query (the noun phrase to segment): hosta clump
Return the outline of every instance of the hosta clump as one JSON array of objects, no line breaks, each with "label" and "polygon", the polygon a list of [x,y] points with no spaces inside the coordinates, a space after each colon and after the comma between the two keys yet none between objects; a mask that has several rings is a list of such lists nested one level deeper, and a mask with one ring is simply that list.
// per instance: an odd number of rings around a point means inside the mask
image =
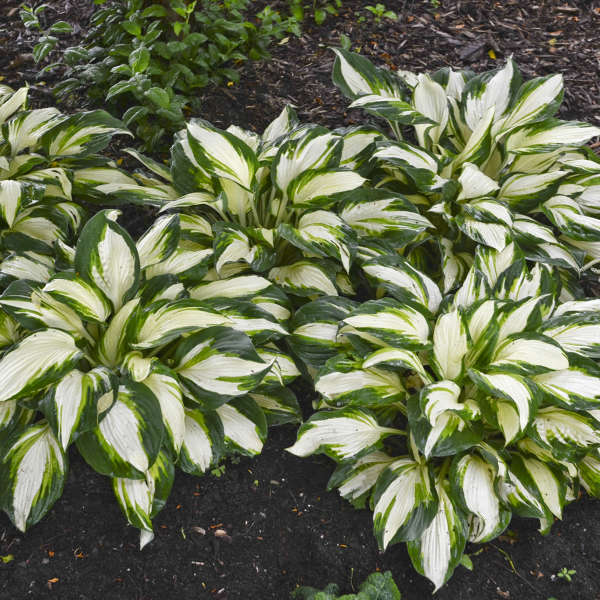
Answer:
[{"label": "hosta clump", "polygon": [[539,519],[542,532],[548,531],[555,518],[561,518],[564,505],[576,497],[580,483],[592,494],[600,494],[600,371],[594,359],[600,356],[600,300],[559,302],[560,284],[551,267],[537,264],[530,270],[512,243],[501,252],[481,247],[463,285],[455,294],[443,299],[441,290],[430,284],[425,291],[407,277],[404,297],[390,297],[342,307],[337,299],[318,299],[314,305],[330,302],[330,315],[337,310],[340,322],[335,333],[326,318],[309,323],[311,304],[304,306],[293,335],[303,341],[302,353],[315,367],[333,353],[316,375],[315,386],[321,396],[318,412],[302,425],[291,452],[303,457],[321,451],[340,463],[328,485],[359,506],[369,503],[374,513],[374,532],[382,549],[395,542],[406,541],[414,567],[440,588],[459,563],[467,541],[484,542],[493,539],[507,527],[513,513]]},{"label": "hosta clump", "polygon": [[82,207],[77,203],[93,195],[93,185],[80,177],[90,165],[110,171],[109,160],[95,154],[105,147],[115,133],[126,133],[119,122],[103,111],[80,113],[69,116],[61,114],[55,107],[24,111],[27,98],[27,87],[14,91],[9,87],[0,85],[0,275],[3,285],[13,278],[24,278],[42,282],[49,278],[53,265],[54,245],[68,242],[79,227],[82,217]]},{"label": "hosta clump", "polygon": [[370,189],[360,172],[364,154],[381,133],[364,127],[332,132],[317,125],[300,125],[291,109],[287,107],[261,136],[234,126],[223,132],[202,120],[194,120],[176,137],[169,171],[144,157],[138,157],[162,179],[144,178],[139,185],[108,181],[98,189],[122,200],[150,202],[161,206],[161,211],[180,211],[182,220],[195,219],[195,235],[181,242],[178,256],[213,250],[209,279],[222,279],[241,274],[258,274],[277,284],[284,292],[299,298],[316,295],[354,294],[350,280],[360,281],[357,275],[348,276],[360,264],[359,245],[380,243],[387,240],[402,245],[415,238],[430,224],[409,201],[395,192]]},{"label": "hosta clump", "polygon": [[259,454],[270,423],[298,420],[299,411],[295,396],[284,387],[299,374],[292,360],[276,346],[286,331],[275,318],[248,300],[233,300],[207,293],[202,301],[189,298],[181,281],[173,275],[160,273],[160,266],[175,249],[179,230],[178,215],[159,219],[136,244],[115,221],[119,211],[101,211],[87,223],[72,254],[72,268],[54,274],[45,285],[14,281],[0,298],[0,305],[6,312],[2,329],[3,356],[0,360],[0,442],[2,446],[1,478],[4,483],[0,504],[21,531],[39,521],[61,494],[67,471],[67,451],[73,443],[95,471],[111,477],[117,499],[130,523],[141,530],[141,546],[152,538],[152,518],[166,502],[173,480],[175,464],[188,473],[200,474],[227,453]]},{"label": "hosta clump", "polygon": [[[499,250],[516,240],[531,259],[578,272],[587,255],[595,259],[599,257],[600,237],[600,159],[582,145],[600,133],[600,129],[586,123],[562,121],[554,118],[564,95],[562,75],[548,75],[523,82],[516,64],[510,58],[503,68],[477,75],[469,71],[456,71],[446,68],[431,74],[416,74],[404,71],[393,72],[376,68],[364,57],[337,49],[332,79],[352,101],[351,107],[359,107],[388,121],[397,139],[379,141],[372,156],[376,171],[373,175],[375,185],[405,193],[436,226],[437,237],[418,240],[422,243],[414,250],[416,260],[429,261],[428,271],[438,270],[443,275],[445,292],[457,288],[468,268],[474,247],[481,244]],[[437,266],[430,258],[438,256]]]}]

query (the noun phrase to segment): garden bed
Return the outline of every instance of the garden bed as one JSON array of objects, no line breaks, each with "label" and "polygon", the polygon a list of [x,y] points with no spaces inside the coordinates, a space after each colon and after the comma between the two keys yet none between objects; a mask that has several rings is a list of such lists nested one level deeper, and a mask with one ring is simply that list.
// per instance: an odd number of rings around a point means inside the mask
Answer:
[{"label": "garden bed", "polygon": [[[373,535],[371,511],[356,511],[335,492],[324,491],[334,463],[324,458],[299,459],[283,451],[295,440],[295,428],[286,426],[271,431],[265,451],[257,459],[227,463],[223,472],[196,479],[178,472],[169,503],[155,520],[156,539],[142,553],[138,549],[138,531],[127,527],[107,479],[96,474],[73,452],[72,467],[63,496],[45,518],[25,535],[18,532],[4,515],[0,516],[0,555],[14,558],[0,566],[0,598],[121,599],[152,600],[160,598],[285,599],[297,585],[323,586],[333,580],[349,593],[373,570],[391,570],[405,600],[427,598],[433,587],[414,571],[403,544],[379,554]],[[301,38],[292,37],[274,48],[270,62],[244,64],[240,84],[205,91],[203,117],[223,128],[232,122],[259,131],[288,103],[296,105],[301,119],[333,127],[364,121],[364,114],[346,110],[347,103],[330,81],[333,56],[326,46],[338,43],[342,32],[352,40],[352,46],[378,62],[404,69],[429,70],[448,65],[480,71],[490,69],[512,54],[527,78],[561,71],[565,77],[566,94],[561,116],[600,124],[600,87],[597,33],[600,23],[600,2],[541,2],[536,6],[518,2],[446,2],[436,8],[430,2],[396,2],[399,20],[375,22],[364,10],[365,21],[359,22],[356,13],[364,2],[345,0],[339,16],[318,27],[308,22]],[[493,542],[468,548],[475,571],[459,568],[449,583],[435,595],[442,600],[521,598],[600,599],[599,569],[600,503],[585,496],[566,510],[563,522],[556,523],[548,538],[537,533],[537,520],[514,519],[508,532]],[[0,40],[5,51],[0,58],[2,82],[16,87],[30,80],[36,105],[52,103],[45,86],[33,78],[37,70],[29,56],[33,38],[23,30],[14,8],[19,4],[10,0],[0,8]],[[55,16],[72,22],[77,14],[83,30],[90,14],[81,0],[54,0]],[[555,575],[564,567],[577,570],[570,583]],[[304,408],[307,413],[310,401],[305,393]]]}]

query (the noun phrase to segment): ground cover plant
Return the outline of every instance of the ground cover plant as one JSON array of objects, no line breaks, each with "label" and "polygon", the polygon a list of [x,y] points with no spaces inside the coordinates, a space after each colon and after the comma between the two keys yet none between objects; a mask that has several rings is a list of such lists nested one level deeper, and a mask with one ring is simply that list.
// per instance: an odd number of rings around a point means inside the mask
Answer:
[{"label": "ground cover plant", "polygon": [[[420,311],[428,325],[429,343],[433,343],[433,347],[413,350],[423,365],[422,374],[431,379],[433,384],[441,382],[439,373],[436,370],[436,335],[439,337],[446,330],[437,326],[450,320],[445,316],[454,312],[461,314],[466,311],[463,322],[468,321],[469,310],[464,308],[472,302],[486,304],[489,310],[489,301],[499,310],[499,317],[503,318],[503,310],[508,310],[513,302],[524,302],[515,298],[526,298],[528,294],[544,293],[545,301],[538,305],[538,316],[542,313],[547,320],[551,314],[563,312],[561,317],[568,315],[573,321],[572,324],[580,323],[581,309],[588,308],[590,322],[585,324],[594,325],[595,302],[568,304],[575,299],[581,301],[581,291],[588,290],[591,277],[594,275],[593,266],[589,264],[594,256],[573,253],[576,265],[569,268],[538,259],[532,262],[527,251],[524,253],[520,242],[508,237],[504,248],[499,251],[475,240],[465,240],[462,255],[465,257],[465,269],[456,279],[454,286],[447,292],[443,288],[443,282],[441,254],[435,249],[428,254],[419,250],[419,242],[426,247],[431,244],[431,237],[438,234],[440,229],[453,229],[451,223],[440,223],[440,220],[424,211],[424,203],[419,206],[419,194],[410,194],[411,196],[402,207],[408,209],[406,212],[427,220],[428,223],[412,233],[406,239],[396,235],[395,239],[375,239],[363,232],[356,236],[356,245],[347,243],[344,239],[344,246],[352,248],[349,274],[342,261],[342,253],[335,257],[312,256],[311,250],[290,243],[294,253],[298,251],[301,253],[296,255],[296,260],[304,260],[310,263],[325,264],[323,260],[330,260],[338,266],[334,270],[345,275],[354,285],[352,290],[336,277],[329,280],[336,285],[336,297],[324,297],[314,303],[312,294],[304,296],[288,288],[285,294],[277,282],[269,281],[272,267],[262,271],[245,259],[221,265],[223,268],[216,270],[215,256],[220,249],[215,244],[215,232],[218,230],[218,222],[237,223],[241,214],[215,214],[214,209],[202,205],[200,207],[177,207],[175,204],[164,210],[163,215],[153,225],[143,239],[146,250],[155,243],[162,249],[157,252],[168,256],[166,260],[157,260],[155,264],[140,270],[140,281],[145,290],[144,281],[153,276],[165,277],[177,262],[174,257],[180,257],[184,264],[177,263],[186,268],[178,269],[176,276],[167,278],[171,283],[172,291],[179,290],[181,298],[171,299],[168,303],[175,302],[177,307],[202,302],[205,308],[207,303],[224,317],[226,315],[230,325],[233,319],[239,328],[247,331],[260,352],[262,346],[264,351],[263,334],[254,335],[255,329],[248,329],[248,318],[258,318],[271,329],[281,328],[293,331],[292,337],[288,338],[294,347],[298,348],[297,354],[307,365],[306,372],[319,380],[323,372],[318,373],[323,362],[342,353],[354,359],[353,369],[360,363],[361,370],[369,369],[383,371],[387,381],[393,388],[394,374],[398,379],[408,379],[406,385],[408,395],[416,394],[425,383],[412,373],[413,377],[406,377],[408,373],[400,364],[386,369],[385,362],[368,368],[361,364],[364,353],[377,349],[376,338],[367,327],[353,332],[351,327],[343,327],[346,330],[338,336],[339,321],[347,318],[360,318],[367,320],[380,318],[381,308],[388,310],[401,306],[417,324],[422,322],[417,315]],[[210,579],[205,580],[207,570],[203,564],[206,560],[211,565],[231,564],[236,551],[240,549],[240,541],[246,548],[252,547],[254,555],[246,553],[244,563],[236,562],[236,570],[243,571],[246,567],[253,574],[248,580],[242,593],[251,596],[254,593],[264,595],[265,589],[259,591],[253,584],[254,573],[257,580],[264,580],[262,575],[263,558],[266,555],[277,556],[275,571],[271,570],[268,579],[270,580],[269,589],[266,594],[273,593],[273,597],[280,597],[282,589],[289,589],[292,581],[301,581],[314,584],[319,579],[324,585],[325,581],[345,581],[344,589],[355,589],[352,573],[338,571],[335,577],[327,570],[330,565],[336,564],[357,565],[357,573],[362,567],[364,575],[368,560],[373,568],[381,568],[384,564],[393,566],[394,571],[405,578],[402,587],[408,590],[409,595],[414,593],[414,590],[426,590],[421,582],[414,580],[407,585],[410,575],[402,575],[403,551],[388,550],[385,556],[379,556],[371,544],[371,551],[364,550],[369,545],[369,523],[360,520],[368,511],[362,511],[353,516],[343,505],[337,505],[331,495],[313,493],[324,485],[314,465],[326,466],[322,461],[308,459],[305,463],[312,476],[289,494],[286,484],[282,489],[277,488],[283,482],[283,476],[287,479],[295,472],[298,461],[286,459],[272,449],[267,451],[268,460],[273,463],[266,469],[260,459],[256,463],[243,460],[240,468],[230,464],[224,471],[221,468],[219,482],[205,478],[197,484],[184,476],[177,476],[180,483],[174,489],[174,505],[167,508],[166,517],[164,512],[158,517],[160,525],[154,527],[156,534],[163,539],[172,539],[172,533],[162,528],[167,524],[180,539],[180,547],[187,545],[197,550],[187,553],[183,550],[182,556],[187,556],[192,560],[176,570],[178,581],[190,581],[189,593],[197,596],[199,592],[207,595],[221,597],[231,589],[235,598],[235,585],[226,581],[220,587],[219,583],[209,583]],[[500,550],[496,552],[501,564],[506,557],[506,566],[519,571],[520,580],[524,585],[532,584],[528,589],[536,593],[541,589],[545,590],[542,568],[549,568],[552,573],[560,572],[564,565],[578,564],[578,574],[569,584],[569,592],[575,593],[586,584],[586,570],[579,565],[582,563],[572,557],[559,559],[559,564],[550,566],[552,559],[549,555],[534,551],[541,547],[536,537],[531,538],[535,545],[535,550],[529,553],[531,560],[526,562],[527,556],[515,555],[511,544],[517,540],[521,531],[528,531],[527,524],[518,521],[517,531],[513,530],[500,537],[500,541],[491,544],[485,541],[481,549],[466,547],[467,552],[471,552],[472,561],[479,568],[467,577],[463,575],[455,575],[462,582],[462,589],[456,597],[469,597],[469,588],[474,580],[486,587],[492,585],[490,577],[494,577],[494,587],[490,593],[494,593],[498,586],[499,594],[511,584],[501,583],[497,586],[495,580],[505,582],[506,579],[501,579],[502,564],[496,569],[484,569],[486,574],[482,575],[481,566],[490,562],[490,554],[495,554],[492,548],[505,548],[505,555]],[[452,428],[452,424],[444,428],[440,435],[441,441],[436,441],[433,423],[417,423],[414,429],[427,439],[414,441],[418,447],[416,451],[421,453],[421,458],[429,451],[426,461],[441,479],[445,457],[433,456],[441,451],[437,444],[444,445],[446,433],[454,442],[466,428],[471,436],[481,423],[489,424],[489,419],[493,424],[484,428],[483,435],[492,437],[491,447],[502,446],[506,441],[506,435],[516,431],[515,422],[521,427],[521,412],[525,407],[505,397],[488,401],[477,397],[477,404],[481,405],[479,414],[475,410],[466,414],[466,411],[459,411],[459,417],[467,424],[457,430]],[[94,196],[100,198],[100,195],[109,191],[97,189],[110,182],[108,185],[123,185],[124,194],[138,202],[142,199],[135,196],[141,184],[147,191],[150,204],[163,207],[172,201],[180,200],[183,193],[176,189],[181,177],[176,178],[176,186],[166,179],[160,181],[156,177],[161,178],[169,172],[150,159],[136,153],[147,173],[143,174],[140,172],[132,176],[125,172],[110,175],[101,169],[89,169],[83,179],[95,188]],[[396,201],[404,194],[398,189],[398,178],[391,167],[382,161],[366,159],[389,132],[384,129],[380,131],[370,123],[367,128],[376,136],[374,146],[367,144],[365,155],[360,158],[360,176],[366,179],[357,190],[342,192],[342,195],[360,191],[362,194],[379,194],[378,200],[392,194]],[[477,352],[467,352],[469,361],[476,360],[471,366],[472,369],[452,380],[462,391],[459,397],[459,403],[467,395],[467,387],[478,388],[472,380],[473,370],[488,378],[499,375],[509,375],[519,380],[521,377],[530,391],[537,391],[531,382],[545,376],[556,376],[556,373],[540,373],[542,367],[533,364],[519,365],[519,368],[507,373],[509,365],[502,363],[502,369],[496,364],[489,362],[498,357],[492,355],[487,363],[484,356],[475,359],[471,355]],[[228,195],[223,190],[229,185],[219,180],[228,178],[222,176],[219,165],[210,164],[209,171],[213,175],[211,183],[196,183],[192,193],[198,194],[206,191],[211,203],[222,208],[229,205],[231,199],[245,198],[242,194],[233,193],[231,190]],[[3,560],[13,582],[21,581],[32,573],[31,567],[21,571],[26,562],[18,563],[15,561],[23,557],[23,548],[29,547],[30,532],[19,549],[19,542],[13,542],[14,537],[3,538]],[[165,364],[165,360],[172,368],[173,364],[167,362],[173,359],[168,351],[164,353],[162,347],[153,358],[149,356],[154,349],[128,348],[140,353],[135,355],[136,363],[131,356],[128,365],[123,364],[113,370],[125,381],[132,376],[131,364],[144,365],[144,359],[155,358],[154,365]],[[63,552],[74,531],[74,514],[62,520],[69,532],[68,539],[54,543],[51,552],[48,546],[43,546],[45,561],[51,561],[41,569],[56,569],[55,555]],[[149,558],[141,559],[148,569],[144,574],[144,581],[156,581],[156,576],[150,573],[158,573],[163,568],[159,559],[153,562],[164,551],[152,543],[143,553]],[[406,444],[404,435],[394,433],[384,439],[382,450],[397,458],[398,456],[410,451],[410,438]],[[313,532],[306,532],[307,545],[302,541],[304,556],[297,564],[300,566],[292,567],[290,560],[294,547],[298,547],[301,540],[295,533],[306,519],[316,525]],[[89,569],[93,560],[92,553],[87,561],[85,548],[72,548],[73,564],[81,565],[81,571],[76,576],[85,576],[85,580],[95,576]],[[411,429],[410,416],[404,417],[398,414],[392,424],[392,410],[384,411],[384,416],[375,411],[381,425],[395,429]],[[511,456],[524,453],[521,442],[532,435],[536,444],[541,443],[533,435],[531,426],[524,431],[519,429],[514,439],[507,444],[506,454]],[[535,327],[535,318],[528,322],[524,335],[518,335],[516,340],[523,347],[532,340],[527,336],[532,334],[535,342],[550,343],[547,340],[540,340],[537,336],[550,338],[547,331]],[[244,514],[249,521],[238,520],[237,517],[218,518],[225,513],[221,507],[230,504],[229,494],[235,489],[236,504],[245,504]],[[265,514],[273,514],[271,511],[277,505],[281,515],[281,509],[289,511],[293,515],[294,525],[288,520],[279,521],[282,524],[274,528],[261,519],[264,507]],[[59,515],[65,515],[63,506],[56,505],[48,514],[48,528],[44,521],[37,526],[32,534],[37,537],[37,532],[52,531],[52,526],[59,522],[56,520]],[[536,414],[534,422],[538,420],[539,414],[551,407],[556,398],[549,399],[538,394],[532,406],[527,407]],[[73,257],[75,252],[62,245],[61,263],[56,270],[68,273],[74,268]],[[26,290],[26,294],[19,296],[19,292],[10,297],[7,293],[6,302],[23,302],[24,307],[32,299],[38,300],[43,286],[37,286],[37,293],[29,295],[31,290]],[[57,587],[70,584],[64,577],[68,571],[49,573],[42,584]],[[303,207],[297,214],[288,213],[285,220],[290,220],[294,229],[299,229],[297,220],[324,207]],[[79,472],[86,472],[76,450],[77,441],[69,449],[69,460],[78,467],[72,471],[77,479]],[[335,411],[337,400],[328,398],[322,394],[317,407],[322,412]],[[556,239],[558,230],[543,214],[534,212],[530,216],[543,226],[550,227]],[[501,276],[503,283],[497,281],[497,274],[511,262],[519,265],[520,273],[515,272]],[[108,498],[99,491],[92,492],[96,497],[103,497],[105,520],[114,519],[114,514],[106,501]],[[576,486],[570,486],[563,500],[562,493],[564,491],[559,484],[559,507],[577,493]],[[559,532],[572,534],[575,531],[572,520],[554,526]],[[325,209],[335,215],[339,213],[347,200],[342,198]],[[586,411],[595,409],[579,405],[574,408],[562,406],[565,411],[585,416]],[[207,162],[204,156],[207,145],[205,143],[194,158],[199,158],[200,170],[205,169]],[[238,289],[246,285],[243,297],[236,293],[236,298],[227,298],[224,290]],[[562,578],[549,578],[556,582],[556,590],[548,590],[544,597],[561,593]],[[279,447],[285,446],[286,429],[276,433],[276,440]],[[224,244],[224,252],[232,252],[240,246],[231,239]],[[271,346],[269,354],[271,358],[263,358],[263,360],[272,360],[273,354],[280,354],[285,346],[279,346],[281,339],[276,344],[277,350]],[[80,342],[81,349],[91,356],[94,355],[93,344]],[[194,505],[192,521],[183,513],[183,506],[188,507],[192,500]],[[401,332],[403,335],[409,331],[411,335],[419,333],[423,335],[423,329],[407,326]],[[202,578],[202,586],[192,585],[191,572],[186,574],[187,569]],[[342,515],[351,527],[341,528],[336,523],[337,515]],[[585,271],[586,281],[578,282],[577,275],[581,266],[589,267]],[[437,592],[442,598],[447,591],[458,589],[454,578],[448,588]],[[414,146],[417,141],[405,128],[402,132],[406,140]],[[282,411],[279,403],[276,418],[289,417],[294,411]],[[248,307],[240,314],[239,300],[249,300],[253,307]],[[252,188],[252,198],[262,200],[264,205],[269,201],[263,199],[257,188]],[[40,331],[28,331],[25,325],[18,332],[25,335],[27,339]],[[530,576],[524,567],[543,556],[542,564],[533,564]],[[119,588],[129,585],[115,581],[113,596],[119,597]],[[470,321],[466,323],[467,345],[472,344],[470,337],[472,330]],[[123,535],[129,536],[121,527],[116,542],[107,542],[117,547]],[[153,594],[148,586],[139,580],[144,592],[138,591],[135,594]],[[114,222],[114,213],[101,213],[106,225],[106,221]],[[204,296],[193,299],[183,299],[191,290]],[[559,367],[560,349],[556,346],[552,358]],[[94,536],[98,541],[96,548],[104,555],[101,535]],[[558,479],[562,476],[563,459],[560,466],[550,464],[550,468],[559,469]],[[400,345],[398,340],[386,335],[386,343]],[[85,322],[84,328],[89,333],[94,330],[93,323]],[[295,575],[310,567],[310,577]],[[85,362],[78,363],[78,370],[87,371],[88,366]],[[566,354],[569,361],[580,360],[572,352]],[[274,230],[276,236],[279,236],[279,225],[262,228]],[[305,334],[326,332],[327,335],[315,338]],[[376,190],[363,192],[373,185],[370,181],[380,184]],[[237,136],[244,141],[249,135],[237,130]],[[306,416],[309,414],[306,399],[301,397]],[[95,524],[84,525],[84,529],[100,530]],[[275,194],[281,194],[282,199],[288,190],[278,190],[274,185]],[[174,578],[164,586],[178,588]],[[342,381],[346,383],[354,372],[345,373]],[[113,199],[119,199],[119,191],[110,190]],[[335,367],[341,369],[349,367],[334,360]],[[263,534],[269,540],[261,549],[256,546],[262,544]],[[432,201],[435,192],[421,194]],[[361,308],[377,310],[374,315],[372,312],[360,313]],[[245,493],[244,482],[248,480],[250,494]],[[455,198],[450,201],[451,212],[457,208],[454,204]],[[181,334],[185,338],[194,336],[189,331]],[[585,362],[584,368],[592,368],[594,363]],[[150,314],[154,314],[150,307],[141,308]],[[358,119],[363,119],[359,111],[353,111]],[[16,305],[7,307],[8,311],[19,309]],[[251,243],[248,246],[250,251],[255,240],[248,236]],[[42,330],[48,329],[44,325],[32,326]],[[59,304],[64,304],[64,300],[54,295]],[[550,454],[556,453],[556,448],[546,449]],[[511,470],[515,466],[508,460],[508,469]],[[67,486],[73,489],[73,476]],[[493,408],[500,408],[494,419]],[[325,509],[325,506],[336,506],[336,510]],[[462,505],[456,510],[457,513],[465,511]],[[465,557],[463,564],[469,565],[471,561]],[[337,170],[340,165],[333,163],[330,166]],[[333,519],[331,527],[323,522]],[[290,323],[287,318],[295,312],[295,315]],[[274,377],[281,386],[281,372],[279,377]],[[550,460],[548,456],[541,457],[542,462]],[[253,295],[257,288],[261,288],[258,296]],[[411,406],[412,397],[406,401],[407,406]],[[572,188],[571,192],[577,200],[578,195]],[[470,411],[474,403],[466,402]],[[261,499],[264,506],[252,500]],[[569,252],[574,252],[573,247],[566,246]],[[275,416],[267,410],[266,417]],[[249,206],[244,200],[239,206]],[[393,347],[394,352],[405,349]],[[568,337],[565,330],[559,335]],[[510,410],[518,413],[518,420]],[[198,262],[192,262],[195,253]],[[432,426],[431,432],[427,433],[427,427]],[[147,174],[148,171],[155,172],[150,177]],[[13,286],[11,292],[20,291]],[[275,336],[283,335],[279,329]],[[222,493],[221,486],[229,491]],[[91,509],[89,514],[99,514]],[[114,317],[107,316],[107,323]],[[419,370],[419,363],[412,363]],[[450,421],[454,417],[443,416]],[[442,428],[442,418],[439,423],[433,419]],[[548,498],[542,498],[542,506]],[[77,573],[79,569],[71,570],[71,573]],[[40,556],[30,552],[29,556]],[[170,255],[172,248],[178,248]],[[274,268],[284,266],[278,263]],[[302,489],[300,496],[296,489]],[[565,548],[571,545],[559,544]],[[167,565],[167,571],[174,571]],[[287,446],[292,442],[288,437]],[[593,154],[588,157],[593,162]],[[594,352],[588,348],[584,352]],[[101,488],[101,480],[96,479]],[[11,560],[11,555],[19,558]],[[259,146],[265,145],[262,139]],[[176,193],[171,195],[172,187]],[[566,469],[569,477],[573,475]],[[236,129],[230,128],[229,134]],[[548,514],[541,519],[547,520]],[[217,132],[224,138],[223,132]],[[552,548],[552,542],[546,542]],[[559,244],[566,240],[559,239]],[[410,312],[409,307],[417,312]],[[278,501],[271,501],[271,496]],[[535,568],[538,575],[533,575]],[[428,449],[427,442],[432,444]],[[287,469],[281,470],[284,464]],[[453,490],[447,493],[452,496]],[[124,548],[129,547],[126,541]],[[343,298],[344,294],[351,298]],[[239,322],[243,318],[245,324]],[[444,381],[451,379],[449,375]],[[355,523],[363,523],[357,527]],[[501,258],[495,253],[500,252]],[[343,148],[343,143],[337,142]],[[166,246],[158,241],[164,241]],[[493,393],[488,394],[493,399]],[[525,457],[531,459],[531,454]],[[589,239],[582,242],[589,243]],[[74,504],[81,505],[81,501]],[[545,345],[544,348],[551,353]],[[136,559],[137,564],[142,564]]]},{"label": "ground cover plant", "polygon": [[144,149],[152,148],[183,126],[187,112],[200,110],[199,90],[209,85],[238,81],[239,76],[235,66],[246,60],[268,57],[268,47],[272,40],[280,38],[297,24],[292,18],[284,19],[277,13],[267,10],[257,15],[258,24],[245,17],[249,4],[248,0],[230,0],[223,4],[205,0],[196,1],[156,2],[149,0],[128,0],[124,2],[95,2],[103,5],[92,17],[92,27],[82,45],[66,48],[62,59],[68,66],[61,82],[53,89],[60,99],[84,88],[96,104],[107,104],[143,142]]}]

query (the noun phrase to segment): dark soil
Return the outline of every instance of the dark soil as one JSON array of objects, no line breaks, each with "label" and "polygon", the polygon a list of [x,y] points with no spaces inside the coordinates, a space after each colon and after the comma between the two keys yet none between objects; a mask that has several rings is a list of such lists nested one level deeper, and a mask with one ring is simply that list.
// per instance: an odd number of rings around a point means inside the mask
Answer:
[{"label": "dark soil", "polygon": [[[137,531],[125,524],[107,479],[96,474],[73,452],[65,494],[44,519],[24,535],[17,531],[3,514],[0,518],[0,556],[14,558],[0,565],[0,600],[31,598],[137,600],[181,599],[286,600],[297,585],[323,586],[332,580],[350,593],[375,569],[392,571],[405,600],[428,599],[433,587],[413,570],[403,544],[379,554],[371,530],[371,512],[356,511],[336,494],[324,491],[333,463],[321,456],[302,460],[282,451],[294,441],[294,429],[288,426],[274,430],[261,457],[228,463],[220,478],[210,474],[200,479],[178,473],[169,503],[155,520],[156,540],[140,553]],[[327,46],[338,44],[341,33],[350,37],[354,46],[379,64],[418,71],[449,65],[480,70],[493,68],[512,53],[526,77],[562,71],[567,87],[561,116],[600,123],[600,1],[494,1],[484,0],[444,2],[436,9],[430,1],[386,1],[387,8],[397,11],[400,20],[375,23],[358,0],[345,0],[339,17],[317,27],[308,23],[303,36],[274,47],[272,61],[243,65],[241,82],[231,87],[205,90],[203,117],[222,127],[234,123],[260,131],[288,102],[296,105],[302,119],[333,127],[365,121],[363,113],[345,110],[347,103],[330,83],[332,55]],[[541,599],[600,600],[600,502],[584,496],[568,508],[547,538],[540,535],[534,520],[514,519],[509,532],[494,542],[469,548],[475,571],[459,567],[450,582],[435,595],[441,600]],[[22,28],[16,10],[18,0],[3,0],[0,10],[0,72],[3,82],[16,87],[30,81],[34,105],[47,105],[53,102],[46,89],[61,73],[44,75],[45,86],[35,78],[37,70],[30,57],[34,37]],[[51,0],[51,20],[64,19],[79,26],[67,45],[76,43],[91,13],[91,0]],[[555,576],[564,567],[577,570],[571,583]]]}]

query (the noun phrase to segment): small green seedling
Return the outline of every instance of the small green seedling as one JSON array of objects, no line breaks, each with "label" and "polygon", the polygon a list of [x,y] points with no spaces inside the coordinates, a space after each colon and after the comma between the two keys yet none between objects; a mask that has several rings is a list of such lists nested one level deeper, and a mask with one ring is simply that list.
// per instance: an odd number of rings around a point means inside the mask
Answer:
[{"label": "small green seedling", "polygon": [[374,6],[370,5],[364,6],[365,10],[371,12],[373,16],[376,23],[380,23],[384,19],[394,20],[394,21],[398,20],[398,16],[396,12],[387,9],[385,5],[381,3],[378,3]]},{"label": "small green seedling", "polygon": [[568,569],[564,566],[557,574],[558,577],[565,580],[570,583],[572,580],[572,576],[576,574],[576,570],[572,569]]}]

